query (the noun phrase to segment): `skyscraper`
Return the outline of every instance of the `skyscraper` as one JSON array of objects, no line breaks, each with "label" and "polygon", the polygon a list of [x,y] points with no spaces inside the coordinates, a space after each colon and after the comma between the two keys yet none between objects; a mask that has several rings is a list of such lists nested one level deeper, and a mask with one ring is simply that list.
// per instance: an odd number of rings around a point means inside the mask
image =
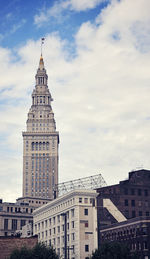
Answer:
[{"label": "skyscraper", "polygon": [[56,130],[54,115],[51,105],[52,99],[50,92],[48,88],[48,76],[47,76],[42,55],[41,55],[38,69],[35,78],[36,82],[35,87],[32,93],[32,104],[28,114],[27,122],[26,123],[27,127],[25,132],[23,132],[23,197],[30,197],[44,199],[53,199],[53,188],[58,182],[58,158],[59,134]]}]

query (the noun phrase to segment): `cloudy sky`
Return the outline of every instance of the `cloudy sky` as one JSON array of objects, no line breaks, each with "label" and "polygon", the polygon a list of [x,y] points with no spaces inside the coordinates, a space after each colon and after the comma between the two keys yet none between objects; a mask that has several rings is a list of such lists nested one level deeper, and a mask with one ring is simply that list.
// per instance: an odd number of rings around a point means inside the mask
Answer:
[{"label": "cloudy sky", "polygon": [[60,143],[59,176],[60,182],[101,173],[107,184],[113,184],[128,178],[128,172],[140,168],[150,169],[150,46],[150,0],[144,0],[31,0],[0,0],[0,117],[1,121],[0,132],[0,196],[5,201],[13,201],[22,195],[22,131],[26,130],[27,113],[31,105],[31,94],[35,84],[34,79],[40,56],[40,37],[46,38],[43,48],[43,56],[49,79],[49,88],[54,100],[52,104],[55,115],[57,129],[60,134]]}]

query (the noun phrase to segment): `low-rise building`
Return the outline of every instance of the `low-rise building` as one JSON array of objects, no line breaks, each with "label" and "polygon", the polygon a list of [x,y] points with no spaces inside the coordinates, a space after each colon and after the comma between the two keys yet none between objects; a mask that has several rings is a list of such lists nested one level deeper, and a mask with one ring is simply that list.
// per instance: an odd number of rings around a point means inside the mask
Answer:
[{"label": "low-rise building", "polygon": [[[38,241],[45,242],[46,245],[52,245],[56,250],[57,254],[63,257],[64,256],[65,240],[65,234],[67,239],[67,248],[69,255],[69,259],[88,259],[92,253],[97,247],[97,214],[96,199],[97,193],[93,190],[74,190],[60,197],[37,209],[33,212],[34,224],[34,235],[38,235]],[[65,225],[65,219],[64,215],[66,215],[67,220]],[[67,233],[64,231],[67,227]]]},{"label": "low-rise building", "polygon": [[28,203],[20,203],[22,204],[17,203],[13,203],[3,202],[1,199],[0,202],[0,236],[11,236],[16,234],[16,231],[20,231],[24,225],[28,224],[29,223],[33,223],[33,218],[32,213],[34,209],[35,208],[31,206],[30,207]]},{"label": "low-rise building", "polygon": [[131,253],[136,252],[141,259],[146,259],[150,258],[150,235],[149,237],[150,229],[150,217],[138,217],[136,218],[130,219],[126,221],[114,224],[111,225],[103,228],[100,232],[100,244],[101,244],[105,242],[116,242],[116,241],[127,245],[130,249]]}]

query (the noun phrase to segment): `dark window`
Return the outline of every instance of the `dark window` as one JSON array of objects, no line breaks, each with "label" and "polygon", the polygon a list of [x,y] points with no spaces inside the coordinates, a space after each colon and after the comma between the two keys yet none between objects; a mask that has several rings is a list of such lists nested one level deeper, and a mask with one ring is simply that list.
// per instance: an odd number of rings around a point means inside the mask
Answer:
[{"label": "dark window", "polygon": [[89,252],[89,245],[85,245],[85,252]]},{"label": "dark window", "polygon": [[17,220],[16,219],[12,219],[12,230],[17,230]]},{"label": "dark window", "polygon": [[85,222],[85,227],[88,227],[88,222]]},{"label": "dark window", "polygon": [[135,195],[135,190],[133,189],[131,189],[131,195]]},{"label": "dark window", "polygon": [[8,228],[8,219],[4,219],[4,230],[7,230]]},{"label": "dark window", "polygon": [[88,215],[88,209],[84,209],[84,215]]},{"label": "dark window", "polygon": [[79,198],[79,203],[82,203],[82,198]]},{"label": "dark window", "polygon": [[139,211],[139,216],[142,216],[142,211]]},{"label": "dark window", "polygon": [[127,210],[125,210],[125,216],[128,217],[129,217],[129,211]]},{"label": "dark window", "polygon": [[124,194],[127,195],[128,195],[128,189],[126,187],[124,190]]},{"label": "dark window", "polygon": [[28,213],[28,208],[26,208],[26,213]]},{"label": "dark window", "polygon": [[149,216],[149,211],[146,211],[146,216]]},{"label": "dark window", "polygon": [[13,207],[11,207],[11,212],[13,212]]},{"label": "dark window", "polygon": [[26,223],[26,221],[25,220],[21,220],[21,229]]},{"label": "dark window", "polygon": [[124,205],[127,206],[128,206],[128,200],[126,200],[128,199],[124,200]]},{"label": "dark window", "polygon": [[142,193],[141,189],[138,189],[138,195],[141,196],[142,194]]},{"label": "dark window", "polygon": [[144,191],[145,196],[148,196],[148,190],[147,189],[145,190]]},{"label": "dark window", "polygon": [[9,212],[9,207],[7,207],[7,212]]},{"label": "dark window", "polygon": [[135,207],[135,200],[131,200],[131,206]]},{"label": "dark window", "polygon": [[147,249],[148,249],[147,242],[146,240],[144,243],[144,250]]},{"label": "dark window", "polygon": [[132,216],[133,218],[137,216],[136,215],[135,211],[132,211]]}]

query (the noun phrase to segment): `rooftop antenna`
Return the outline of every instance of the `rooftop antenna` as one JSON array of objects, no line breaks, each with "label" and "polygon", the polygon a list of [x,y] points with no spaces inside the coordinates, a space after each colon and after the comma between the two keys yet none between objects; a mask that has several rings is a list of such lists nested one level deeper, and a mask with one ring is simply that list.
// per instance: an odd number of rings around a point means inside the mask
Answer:
[{"label": "rooftop antenna", "polygon": [[45,39],[46,38],[41,38],[41,57],[42,55],[42,47],[44,43]]}]

